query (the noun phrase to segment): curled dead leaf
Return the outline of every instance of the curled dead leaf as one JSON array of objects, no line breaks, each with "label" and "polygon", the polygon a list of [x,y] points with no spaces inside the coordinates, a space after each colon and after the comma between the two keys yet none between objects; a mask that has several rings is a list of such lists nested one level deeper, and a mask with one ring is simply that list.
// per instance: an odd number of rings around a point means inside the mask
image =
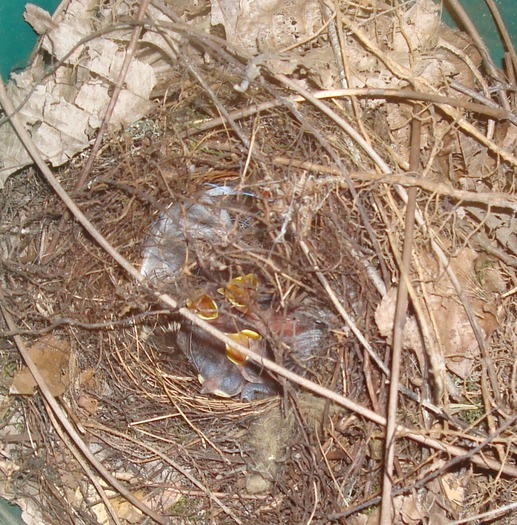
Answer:
[{"label": "curled dead leaf", "polygon": [[[37,341],[28,351],[29,355],[36,365],[52,395],[59,396],[63,394],[67,388],[70,382],[69,371],[70,349],[69,342],[54,336],[46,336]],[[33,395],[38,385],[28,367],[24,367],[16,373],[10,388],[10,394],[15,395]]]}]

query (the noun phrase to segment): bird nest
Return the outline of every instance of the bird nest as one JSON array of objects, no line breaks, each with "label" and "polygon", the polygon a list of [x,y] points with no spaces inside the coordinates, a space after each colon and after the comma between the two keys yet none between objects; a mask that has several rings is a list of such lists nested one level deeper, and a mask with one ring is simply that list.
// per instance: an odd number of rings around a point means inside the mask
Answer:
[{"label": "bird nest", "polygon": [[[206,19],[209,4],[194,13],[180,1],[157,5],[170,25],[145,19],[145,34],[179,34],[181,53],[159,57],[167,66],[167,80],[155,87],[154,110],[138,122],[107,132],[102,142],[54,173],[62,193],[32,168],[9,178],[2,193],[2,309],[3,494],[23,505],[26,515],[46,523],[125,523],[202,521],[208,523],[375,523],[380,512],[394,523],[441,523],[486,511],[490,517],[515,498],[515,383],[517,239],[516,235],[514,83],[502,83],[503,72],[481,65],[481,54],[468,36],[442,27],[433,4],[425,1],[389,8],[384,2],[336,3],[316,14],[310,1],[293,37],[286,8],[301,9],[298,2],[283,2],[282,21],[259,39],[248,23],[250,37],[239,47],[239,36],[221,21],[204,34],[193,22]],[[282,339],[265,332],[270,359],[252,356],[279,387],[277,395],[250,401],[202,394],[192,363],[166,338],[170,322],[199,322],[186,305],[196,289],[220,286],[251,274],[279,320],[303,304],[324,326],[325,334],[309,352],[295,357]],[[198,202],[207,189],[229,187],[235,195],[218,205],[232,213],[233,235],[208,243],[181,267],[182,286],[171,288],[142,278],[139,272],[151,226],[174,203]],[[41,372],[35,383],[24,367],[19,352]],[[157,56],[144,46],[135,54],[153,64]],[[497,523],[511,523],[511,506]],[[511,53],[508,72],[517,66]]]}]

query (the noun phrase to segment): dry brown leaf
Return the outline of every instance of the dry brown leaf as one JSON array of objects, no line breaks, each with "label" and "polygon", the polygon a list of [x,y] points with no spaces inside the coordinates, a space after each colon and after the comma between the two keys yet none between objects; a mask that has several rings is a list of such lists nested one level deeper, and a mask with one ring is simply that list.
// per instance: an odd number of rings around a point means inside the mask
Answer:
[{"label": "dry brown leaf", "polygon": [[[83,39],[97,30],[97,16],[92,16],[92,11],[97,9],[97,0],[75,0],[70,3],[57,23],[44,10],[30,6],[26,13],[26,18],[42,36],[42,48],[54,59],[64,59],[65,63],[51,76],[47,78],[47,65],[39,55],[28,68],[13,75],[7,87],[8,94],[16,107],[30,94],[17,115],[44,158],[54,166],[62,165],[75,155],[89,146],[92,133],[100,124],[110,98],[109,93],[116,81],[126,54],[114,37],[106,36],[93,39],[77,47],[73,53],[65,59],[66,55]],[[133,58],[110,123],[114,130],[138,120],[154,106],[150,101],[151,93],[157,82],[153,66]],[[11,126],[1,126],[0,131],[0,189],[9,175],[32,162]]]},{"label": "dry brown leaf", "polygon": [[[428,286],[429,297],[428,306],[434,316],[438,333],[444,352],[447,368],[463,379],[468,376],[475,361],[479,354],[479,350],[476,338],[464,308],[460,301],[445,271],[437,268],[435,264],[429,260],[427,266],[431,274],[431,281]],[[465,248],[450,260],[450,264],[457,276],[466,295],[471,303],[473,310],[485,336],[491,333],[498,325],[497,320],[491,312],[490,306],[494,299],[484,294],[480,286],[474,267],[474,262],[478,256],[477,252],[469,248]]]},{"label": "dry brown leaf", "polygon": [[398,510],[398,515],[401,522],[408,525],[418,525],[425,518],[426,514],[417,501],[415,495],[412,494],[407,496],[402,496],[395,498],[394,504],[395,512]]},{"label": "dry brown leaf", "polygon": [[86,410],[88,413],[93,415],[96,411],[98,406],[98,401],[95,397],[85,394],[81,394],[78,400],[78,406]]},{"label": "dry brown leaf", "polygon": [[[124,497],[118,496],[109,500],[116,514],[121,520],[125,520],[126,523],[135,524],[141,522],[142,518],[142,512],[131,504]],[[101,524],[107,524],[112,522],[111,518],[104,504],[100,503],[92,507],[92,510]],[[141,501],[143,501],[145,495],[143,491],[138,491],[133,493],[133,496]]]},{"label": "dry brown leaf", "polygon": [[459,134],[458,137],[460,148],[463,160],[466,166],[465,175],[474,179],[490,177],[493,173],[493,162],[489,163],[488,150],[477,141],[471,137]]},{"label": "dry brown leaf", "polygon": [[334,54],[333,50],[329,47],[311,49],[300,58],[300,63],[307,71],[307,75],[316,85],[322,89],[333,89],[338,85],[339,73],[335,63]]},{"label": "dry brown leaf", "polygon": [[95,370],[92,368],[88,368],[80,372],[79,379],[79,383],[81,386],[85,385],[89,385],[94,382],[95,376]]},{"label": "dry brown leaf", "polygon": [[[378,329],[382,336],[387,338],[388,343],[391,344],[393,332],[395,311],[396,307],[397,291],[395,288],[391,288],[383,298],[377,307],[375,314],[375,319]],[[423,355],[423,351],[420,334],[417,323],[414,317],[408,316],[404,329],[403,338],[403,348],[412,350],[416,352],[420,359]]]},{"label": "dry brown leaf", "polygon": [[465,486],[459,476],[463,477],[462,475],[455,473],[447,473],[440,480],[444,495],[455,510],[459,510],[465,503]]},{"label": "dry brown leaf", "polygon": [[277,50],[294,44],[314,34],[322,24],[319,2],[314,0],[288,0],[268,2],[268,7],[264,9],[263,0],[249,0],[238,2],[234,0],[211,0],[211,24],[215,26],[221,24],[225,28],[226,38],[237,49],[247,54],[254,54]]},{"label": "dry brown leaf", "polygon": [[[28,351],[29,355],[36,365],[52,395],[57,397],[63,394],[68,386],[70,381],[69,372],[70,347],[69,342],[54,336],[46,336],[35,343]],[[10,388],[10,394],[17,395],[33,395],[37,386],[37,384],[31,372],[27,367],[24,367],[16,373]]]},{"label": "dry brown leaf", "polygon": [[[434,318],[438,337],[443,350],[447,368],[463,379],[468,376],[479,353],[477,341],[467,315],[444,268],[438,268],[433,258],[421,254],[421,265],[427,272],[427,307]],[[491,334],[499,325],[497,320],[495,298],[481,288],[474,266],[474,262],[478,256],[477,252],[469,248],[465,248],[450,260],[450,264],[457,276],[471,304],[477,319],[485,335]],[[380,332],[391,343],[396,302],[396,290],[392,289],[385,296],[376,309],[375,319]],[[404,349],[413,349],[420,360],[424,356],[417,323],[414,317],[409,316],[404,329],[403,340]],[[492,275],[492,280],[497,278]]]},{"label": "dry brown leaf", "polygon": [[415,4],[406,11],[400,11],[401,16],[397,17],[400,27],[396,27],[393,44],[394,50],[397,53],[413,54],[415,50],[424,51],[433,44],[437,37],[440,26],[440,18],[438,15],[440,7],[430,0],[421,0]]}]

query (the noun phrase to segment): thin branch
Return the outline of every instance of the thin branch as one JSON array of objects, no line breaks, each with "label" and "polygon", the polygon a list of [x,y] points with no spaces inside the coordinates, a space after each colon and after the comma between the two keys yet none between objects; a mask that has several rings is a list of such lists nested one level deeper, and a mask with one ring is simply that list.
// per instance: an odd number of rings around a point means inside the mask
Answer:
[{"label": "thin branch", "polygon": [[[499,120],[508,120],[517,126],[517,117],[510,112],[500,108],[494,101],[483,103],[476,103],[443,96],[438,94],[406,89],[382,89],[360,88],[326,90],[313,92],[312,96],[318,100],[338,98],[358,97],[376,99],[383,99],[406,100],[428,102],[435,104],[445,105]],[[228,114],[234,119],[240,119],[284,105],[281,100],[271,100],[233,111]],[[179,135],[184,138],[194,133],[208,130],[220,126],[225,121],[223,117],[208,120],[196,121],[191,124],[195,128]],[[302,103],[307,101],[304,96],[295,95],[288,98],[291,103]]]},{"label": "thin branch", "polygon": [[[494,208],[509,209],[517,212],[517,198],[510,194],[498,192],[478,192],[456,189],[447,183],[424,179],[414,176],[413,172],[380,174],[373,171],[352,171],[348,174],[353,181],[376,182],[393,186],[401,186],[405,188],[416,187],[434,195],[445,196],[464,203],[480,203]],[[262,161],[277,165],[298,168],[309,172],[323,174],[329,177],[316,177],[314,181],[315,186],[332,185],[345,189],[349,188],[348,183],[342,174],[342,170],[336,167],[325,165],[312,161],[299,160],[291,157],[279,157],[267,158],[255,149],[254,156]],[[237,152],[236,147],[216,142],[213,147],[223,151]],[[212,147],[212,142],[208,141],[203,144],[208,148]]]},{"label": "thin branch", "polygon": [[[349,171],[345,169],[340,157],[324,138],[319,131],[312,126],[303,118],[297,108],[290,102],[286,102],[286,105],[297,119],[305,126],[309,127],[312,133],[325,148],[333,160],[340,170],[342,175],[348,184],[348,188],[355,202],[366,230],[374,248],[385,284],[389,283],[389,277],[385,261],[384,261],[377,236],[372,227],[371,222],[358,194],[349,175]],[[281,83],[300,94],[323,113],[336,122],[358,144],[362,147],[375,163],[390,171],[388,166],[369,144],[354,128],[322,102],[314,98],[310,92],[303,88],[283,74],[274,75]]]},{"label": "thin branch", "polygon": [[55,431],[74,457],[86,474],[100,497],[116,525],[121,525],[120,521],[105,491],[87,462],[79,451],[77,446],[63,430],[53,411],[48,404],[45,404],[49,418],[51,421]]},{"label": "thin branch", "polygon": [[517,71],[517,54],[513,42],[512,38],[509,34],[506,25],[503,20],[498,8],[494,0],[485,0],[485,1],[491,12],[497,27],[503,39],[506,48],[513,64],[513,69]]},{"label": "thin branch", "polygon": [[76,185],[76,189],[83,185],[92,167],[102,143],[103,138],[116,105],[135,52],[142,29],[142,25],[150,0],[141,0],[141,2],[126,54],[118,75],[111,98],[105,113],[102,123],[97,133],[95,142],[91,150],[88,158],[82,169]]},{"label": "thin branch", "polygon": [[[395,434],[398,403],[398,387],[400,376],[400,370],[402,350],[403,332],[407,316],[408,296],[408,287],[407,280],[409,280],[414,234],[417,189],[413,187],[409,189],[406,213],[404,245],[403,249],[402,264],[400,270],[401,278],[399,282],[395,314],[391,362],[391,374],[387,414],[385,462],[384,469],[382,499],[380,522],[383,525],[390,525],[393,521],[393,510],[391,497],[395,452]],[[421,122],[417,115],[413,115],[411,131],[410,167],[413,172],[419,170],[420,160]]]},{"label": "thin branch", "polygon": [[61,326],[72,326],[82,328],[86,330],[112,329],[122,326],[134,326],[140,320],[169,313],[169,310],[155,310],[135,315],[124,319],[93,323],[89,323],[66,317],[60,317],[52,318],[52,322],[47,326],[39,330],[31,329],[24,329],[4,331],[0,331],[0,337],[10,337],[14,335],[37,335],[47,333]]},{"label": "thin branch", "polygon": [[484,520],[492,521],[496,518],[502,518],[506,514],[513,510],[517,509],[517,502],[513,502],[504,506],[479,514],[478,514],[465,518],[448,522],[448,525],[459,525],[476,522],[480,523],[482,519],[486,524],[488,522]]},{"label": "thin branch", "polygon": [[[416,482],[409,486],[404,486],[394,489],[391,494],[391,497],[402,495],[424,486],[443,473],[449,471],[452,467],[482,451],[487,445],[495,441],[502,433],[517,422],[517,416],[513,417],[504,423],[488,437],[480,443],[468,451],[467,456],[463,457],[455,457],[439,468],[432,471]],[[381,496],[377,496],[369,499],[362,503],[341,513],[333,514],[328,516],[329,521],[333,521],[345,518],[373,505],[377,505],[381,500]],[[457,523],[466,523],[461,520]]]}]

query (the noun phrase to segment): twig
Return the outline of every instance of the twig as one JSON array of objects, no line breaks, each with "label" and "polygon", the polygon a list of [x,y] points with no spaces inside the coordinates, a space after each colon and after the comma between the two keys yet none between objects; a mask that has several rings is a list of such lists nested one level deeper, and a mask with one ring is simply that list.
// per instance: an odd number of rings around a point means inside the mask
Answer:
[{"label": "twig", "polygon": [[[393,483],[393,466],[395,455],[395,435],[399,384],[403,334],[405,324],[407,316],[408,294],[407,280],[409,280],[414,233],[416,202],[416,188],[412,187],[409,191],[406,211],[405,230],[402,264],[400,270],[401,278],[399,282],[395,314],[391,362],[391,371],[386,430],[385,458],[380,523],[384,525],[390,525],[393,521],[393,512],[391,495]],[[420,162],[421,120],[414,113],[412,123],[411,136],[410,167],[412,171],[418,171]]]},{"label": "twig", "polygon": [[[478,193],[464,190],[458,190],[445,183],[428,180],[424,180],[414,176],[411,172],[404,174],[398,174],[392,173],[388,175],[382,175],[372,172],[350,172],[351,179],[358,180],[376,182],[409,188],[416,187],[424,190],[434,195],[440,195],[452,198],[465,203],[473,202],[488,205],[495,207],[517,211],[517,198],[507,194],[495,192]],[[327,179],[321,178],[315,181],[318,184],[343,184],[343,181],[336,177],[332,179],[328,178]],[[332,170],[331,169],[323,171],[326,167],[312,164],[312,170],[317,171],[321,168],[323,172]],[[277,158],[272,161],[284,164],[283,160]]]},{"label": "twig", "polygon": [[[171,404],[171,405],[175,407],[179,414],[190,428],[203,440],[210,445],[216,453],[220,456],[222,461],[229,463],[229,461],[222,452],[203,431],[194,424],[192,422],[181,408],[176,400],[169,390],[163,385],[167,396]],[[161,379],[163,383],[163,379],[161,378]]]},{"label": "twig", "polygon": [[[406,89],[380,89],[358,88],[316,91],[311,94],[318,100],[353,97],[358,97],[376,99],[395,99],[428,102],[458,108],[499,120],[508,120],[517,126],[517,117],[510,112],[502,109],[493,101],[489,104],[482,104],[446,97],[438,94]],[[233,111],[228,114],[234,119],[240,119],[284,105],[281,100],[272,100]],[[193,133],[205,131],[220,126],[225,120],[221,118],[192,122],[193,128],[179,136],[185,138]],[[306,97],[296,95],[288,98],[291,103],[301,103],[306,102]]]},{"label": "twig", "polygon": [[[286,101],[286,105],[297,119],[305,126],[310,128],[312,133],[327,151],[340,170],[342,175],[348,184],[348,189],[353,197],[366,230],[376,253],[383,279],[386,285],[389,281],[389,277],[386,264],[383,258],[378,239],[371,225],[371,222],[350,178],[349,171],[346,170],[339,156],[323,137],[320,132],[311,126],[292,103]],[[379,163],[389,169],[384,162],[368,143],[354,128],[322,102],[314,98],[310,92],[303,88],[283,74],[274,75],[281,83],[305,97],[308,101],[333,120],[353,138],[371,157],[374,162]]]},{"label": "twig", "polygon": [[141,314],[137,314],[126,319],[125,319],[94,323],[89,323],[83,322],[70,318],[53,318],[51,324],[40,330],[30,329],[10,331],[0,331],[0,337],[10,337],[14,335],[37,335],[47,333],[61,326],[72,326],[82,328],[86,330],[111,329],[122,326],[134,326],[138,320],[169,313],[169,310],[155,310],[153,311],[145,312]]},{"label": "twig", "polygon": [[121,525],[117,515],[105,491],[81,454],[80,454],[76,445],[63,430],[57,420],[52,410],[48,404],[46,404],[47,413],[57,434],[69,450],[86,474],[103,502],[116,525]]},{"label": "twig", "polygon": [[517,54],[511,37],[508,32],[506,25],[503,20],[500,13],[498,8],[494,0],[485,0],[485,1],[491,12],[497,27],[503,39],[506,48],[513,64],[513,69],[517,71]]},{"label": "twig", "polygon": [[348,82],[346,76],[344,64],[344,57],[338,36],[336,22],[336,5],[323,1],[322,10],[327,23],[329,23],[328,31],[327,32],[329,39],[335,58],[338,70],[338,80],[342,88],[348,88]]},{"label": "twig", "polygon": [[[465,65],[469,68],[477,83],[481,87],[483,92],[486,97],[490,97],[490,92],[487,78],[483,75],[470,56],[463,50],[458,48],[450,43],[440,39],[438,46],[445,49],[456,56],[465,63]],[[493,139],[495,127],[495,121],[491,118],[487,123],[487,127],[486,134],[488,139]],[[490,107],[498,107],[500,106],[489,98],[488,99],[491,103],[487,104],[485,101],[481,101]],[[457,89],[453,84],[455,83],[450,81],[450,85],[453,89]],[[479,100],[477,96],[473,96],[473,100]]]},{"label": "twig", "polygon": [[483,513],[474,515],[467,518],[465,518],[448,522],[448,525],[460,525],[471,522],[481,523],[480,519],[481,520],[486,523],[489,521],[491,521],[497,517],[501,517],[505,514],[517,508],[517,502],[513,502],[503,506]]},{"label": "twig", "polygon": [[87,160],[82,169],[78,180],[76,184],[76,189],[81,187],[84,183],[95,161],[110,120],[122,89],[128,71],[131,64],[142,29],[142,25],[150,0],[141,0],[139,10],[124,59],[116,81],[112,95],[100,127],[97,133],[95,142],[91,150]]},{"label": "twig", "polygon": [[364,138],[345,120],[337,115],[332,109],[321,102],[311,93],[283,74],[278,74],[274,76],[287,87],[301,95],[309,102],[320,110],[324,114],[331,119],[353,139],[369,156],[376,165],[383,171],[392,172],[388,166],[380,156]]},{"label": "twig", "polygon": [[[392,173],[382,174],[366,171],[352,171],[348,173],[353,181],[377,182],[394,186],[396,185],[408,188],[414,186],[434,195],[439,195],[449,197],[455,200],[467,203],[479,203],[499,208],[517,211],[517,198],[509,194],[497,192],[476,192],[456,189],[447,183],[417,178],[412,172],[402,173]],[[259,152],[255,151],[254,156],[264,161],[277,165],[299,168],[306,171],[328,175],[328,177],[319,177],[314,180],[314,184],[319,186],[332,185],[346,189],[350,188],[347,182],[343,177],[341,169],[332,166],[320,164],[312,161],[303,161],[288,157],[274,157],[270,159],[261,157]],[[213,146],[220,150],[234,152],[237,148],[218,143]],[[211,142],[206,142],[204,146],[211,147]]]},{"label": "twig", "polygon": [[211,98],[220,114],[223,115],[224,119],[232,128],[247,150],[250,151],[250,142],[241,129],[232,118],[231,115],[220,101],[214,91],[210,87],[196,67],[189,59],[184,56],[181,60],[188,68],[192,74]]}]

